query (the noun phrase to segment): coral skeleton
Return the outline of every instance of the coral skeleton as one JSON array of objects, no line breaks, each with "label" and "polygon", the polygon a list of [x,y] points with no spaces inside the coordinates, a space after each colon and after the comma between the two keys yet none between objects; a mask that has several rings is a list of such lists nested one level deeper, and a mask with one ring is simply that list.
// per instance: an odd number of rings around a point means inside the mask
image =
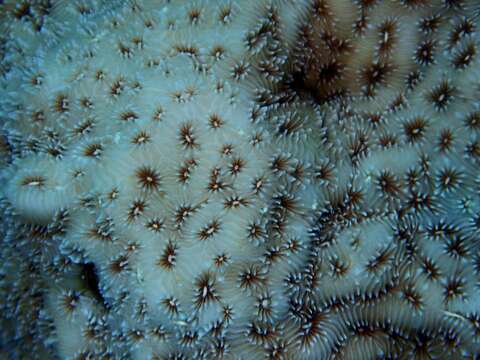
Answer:
[{"label": "coral skeleton", "polygon": [[0,2],[0,357],[6,359],[415,359],[478,359],[480,346],[480,5],[477,0],[6,0]]}]

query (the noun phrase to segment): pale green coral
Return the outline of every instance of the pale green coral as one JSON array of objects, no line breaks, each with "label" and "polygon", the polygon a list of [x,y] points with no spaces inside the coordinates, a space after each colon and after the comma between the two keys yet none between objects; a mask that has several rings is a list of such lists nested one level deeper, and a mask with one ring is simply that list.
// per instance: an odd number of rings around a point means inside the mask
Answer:
[{"label": "pale green coral", "polygon": [[2,326],[0,342],[8,358],[123,359],[218,358],[247,359],[377,359],[474,358],[478,352],[479,319],[478,284],[480,271],[479,128],[478,6],[472,1],[194,1],[92,1],[3,3],[1,82],[2,150],[2,262],[0,283]]}]

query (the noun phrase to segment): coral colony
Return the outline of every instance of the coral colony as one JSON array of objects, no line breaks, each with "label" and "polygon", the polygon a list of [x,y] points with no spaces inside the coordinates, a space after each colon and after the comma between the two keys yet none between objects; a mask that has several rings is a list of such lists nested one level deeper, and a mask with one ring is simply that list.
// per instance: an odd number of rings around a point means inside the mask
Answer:
[{"label": "coral colony", "polygon": [[196,1],[8,0],[0,2],[1,16],[1,135],[0,358],[11,359],[479,359],[480,350],[480,76],[479,50],[480,4],[475,0],[200,0]]}]

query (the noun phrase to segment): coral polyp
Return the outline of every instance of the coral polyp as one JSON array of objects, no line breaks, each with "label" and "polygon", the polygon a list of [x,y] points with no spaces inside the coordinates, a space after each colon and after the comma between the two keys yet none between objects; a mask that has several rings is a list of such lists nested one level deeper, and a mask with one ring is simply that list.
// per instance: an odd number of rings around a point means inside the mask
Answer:
[{"label": "coral polyp", "polygon": [[478,59],[480,7],[476,1],[341,0],[151,1],[134,0],[12,1],[0,3],[0,117],[0,206],[2,217],[0,252],[0,356],[12,359],[474,359],[480,354],[480,109],[480,64]]}]

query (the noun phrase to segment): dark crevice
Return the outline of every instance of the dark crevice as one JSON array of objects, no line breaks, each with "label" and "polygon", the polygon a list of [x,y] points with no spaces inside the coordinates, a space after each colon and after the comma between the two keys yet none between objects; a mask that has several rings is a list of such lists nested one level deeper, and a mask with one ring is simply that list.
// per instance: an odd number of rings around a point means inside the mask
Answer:
[{"label": "dark crevice", "polygon": [[81,271],[81,279],[82,279],[86,289],[92,294],[95,299],[105,307],[108,308],[109,306],[102,294],[99,285],[99,280],[96,268],[94,264],[89,262],[89,263],[80,264],[82,268]]}]

